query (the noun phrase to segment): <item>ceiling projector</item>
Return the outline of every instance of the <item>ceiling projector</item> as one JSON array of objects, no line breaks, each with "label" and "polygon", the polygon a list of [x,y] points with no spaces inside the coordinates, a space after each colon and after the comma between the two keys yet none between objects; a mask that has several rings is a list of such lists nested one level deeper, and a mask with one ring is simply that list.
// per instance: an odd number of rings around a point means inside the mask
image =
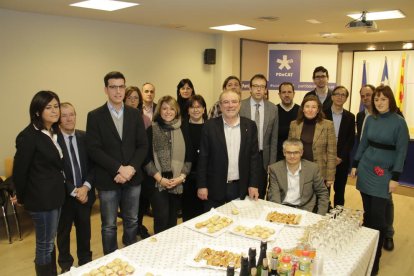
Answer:
[{"label": "ceiling projector", "polygon": [[377,26],[375,22],[374,21],[366,20],[357,20],[349,22],[347,27],[352,29],[353,28],[358,28],[373,29],[377,29]]}]

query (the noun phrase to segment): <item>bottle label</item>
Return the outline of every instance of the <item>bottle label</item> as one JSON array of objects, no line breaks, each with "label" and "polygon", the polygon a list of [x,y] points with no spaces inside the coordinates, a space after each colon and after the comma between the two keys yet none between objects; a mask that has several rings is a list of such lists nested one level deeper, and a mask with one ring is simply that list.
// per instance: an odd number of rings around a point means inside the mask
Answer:
[{"label": "bottle label", "polygon": [[311,263],[309,262],[300,262],[299,265],[299,270],[301,271],[308,272],[310,271],[310,267]]}]

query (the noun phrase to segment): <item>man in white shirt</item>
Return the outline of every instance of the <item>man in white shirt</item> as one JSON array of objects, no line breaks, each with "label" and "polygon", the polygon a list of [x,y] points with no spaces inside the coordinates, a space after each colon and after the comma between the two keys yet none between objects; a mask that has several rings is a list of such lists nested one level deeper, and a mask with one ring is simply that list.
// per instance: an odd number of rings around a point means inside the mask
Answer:
[{"label": "man in white shirt", "polygon": [[329,201],[328,191],[320,174],[317,164],[301,158],[303,154],[303,143],[298,139],[293,138],[286,140],[283,144],[283,151],[285,159],[269,166],[270,176],[270,182],[268,196],[268,200],[277,203],[301,209],[312,212],[317,205],[317,213],[323,215],[327,213]]},{"label": "man in white shirt", "polygon": [[198,177],[197,181],[198,193],[198,197],[204,201],[204,210],[208,212],[212,207],[216,208],[225,203],[238,198],[244,199],[246,195],[253,199],[258,199],[258,185],[259,171],[261,166],[258,147],[258,140],[256,124],[252,121],[246,118],[239,116],[240,104],[240,95],[232,90],[225,90],[220,96],[220,107],[222,112],[222,116],[208,120],[205,124],[202,131],[200,147],[200,152],[198,164]]}]

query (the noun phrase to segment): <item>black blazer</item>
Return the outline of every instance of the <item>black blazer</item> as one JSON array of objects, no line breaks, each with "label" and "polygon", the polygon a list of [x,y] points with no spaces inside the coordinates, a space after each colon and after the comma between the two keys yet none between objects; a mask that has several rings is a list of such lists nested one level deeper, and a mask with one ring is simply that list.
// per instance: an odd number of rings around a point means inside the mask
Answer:
[{"label": "black blazer", "polygon": [[[81,130],[75,130],[75,133],[78,150],[79,159],[81,169],[82,177],[82,184],[86,181],[92,186],[88,194],[88,199],[87,204],[92,206],[96,198],[95,194],[94,183],[94,173],[93,169],[92,164],[88,158],[86,147],[86,133]],[[66,145],[63,134],[59,132],[58,138],[58,142],[62,148],[64,163],[64,168],[66,189],[66,193],[68,197],[72,197],[71,194],[75,187],[74,183],[72,167],[70,160],[70,154]]]},{"label": "black blazer", "polygon": [[[323,104],[322,110],[323,108],[324,113],[330,109],[332,105],[332,90],[328,89],[327,97],[326,98]],[[315,89],[314,90],[307,92],[304,97],[308,96],[309,95],[313,95],[317,96]]]},{"label": "black blazer", "polygon": [[38,130],[31,124],[16,136],[16,153],[14,158],[13,173],[13,180],[15,184],[17,198],[19,203],[24,205],[25,209],[31,211],[48,211],[59,208],[63,205],[65,197],[65,189],[63,171],[63,162],[60,157],[59,152],[52,140],[45,134]]},{"label": "black blazer", "polygon": [[119,136],[109,110],[106,102],[104,105],[88,113],[86,132],[86,141],[88,154],[94,163],[95,175],[95,187],[99,190],[116,190],[121,186],[114,181],[114,179],[121,164],[125,166],[130,165],[135,168],[136,174],[126,183],[121,185],[139,185],[143,178],[141,167],[146,156],[148,148],[146,133],[142,117],[139,110],[125,105],[123,117],[123,138]]},{"label": "black blazer", "polygon": [[[353,148],[355,140],[355,118],[354,114],[344,109],[343,108],[343,113],[340,125],[337,144],[337,156],[342,159],[342,162],[349,162],[350,154]],[[332,114],[332,109],[330,108],[325,111],[326,119],[333,121]]]},{"label": "black blazer", "polygon": [[357,135],[357,143],[359,143],[362,131],[362,128],[365,117],[365,110],[363,110],[359,112],[358,111],[356,119]]},{"label": "black blazer", "polygon": [[[202,131],[200,148],[200,152],[198,164],[198,172],[197,188],[208,188],[208,198],[212,200],[221,201],[225,199],[228,167],[228,156],[224,130],[223,118],[221,116],[208,120],[205,124]],[[260,170],[262,166],[259,155],[257,128],[254,121],[240,116],[240,122],[241,140],[239,158],[239,172],[240,198],[244,199],[248,192],[248,187],[258,187],[260,174]]]}]

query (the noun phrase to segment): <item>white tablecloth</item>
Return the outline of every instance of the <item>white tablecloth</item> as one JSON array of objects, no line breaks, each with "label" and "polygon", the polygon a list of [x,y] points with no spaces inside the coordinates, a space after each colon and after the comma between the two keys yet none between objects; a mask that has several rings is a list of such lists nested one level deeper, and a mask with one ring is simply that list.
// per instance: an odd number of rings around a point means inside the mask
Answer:
[{"label": "white tablecloth", "polygon": [[[193,231],[183,225],[187,223],[193,223],[196,218],[153,236],[156,240],[148,238],[137,243],[119,250],[125,256],[136,263],[146,271],[151,271],[158,275],[226,275],[225,271],[191,267],[185,264],[186,260],[191,257],[196,250],[201,247],[222,247],[241,248],[247,254],[249,247],[256,247],[259,251],[260,241],[242,237],[227,232],[218,237],[212,237]],[[324,275],[370,275],[379,236],[379,232],[368,228],[362,227],[358,232],[352,243],[351,249],[340,253],[335,257],[324,257]],[[269,207],[274,207],[290,209],[291,208],[266,201],[260,200],[248,208],[241,208],[239,215],[232,215],[231,211],[234,205],[230,202],[216,210],[233,218],[240,221],[244,218],[257,219],[263,216],[264,208]],[[275,246],[283,248],[292,248],[297,244],[298,240],[303,234],[304,228],[285,226],[275,241],[268,243],[268,251]],[[302,223],[309,224],[317,222],[321,216],[308,212],[304,217]],[[94,263],[98,262],[102,263],[104,258],[110,258],[107,255],[84,266],[93,267]],[[79,269],[71,269],[71,275],[79,275]]]}]

